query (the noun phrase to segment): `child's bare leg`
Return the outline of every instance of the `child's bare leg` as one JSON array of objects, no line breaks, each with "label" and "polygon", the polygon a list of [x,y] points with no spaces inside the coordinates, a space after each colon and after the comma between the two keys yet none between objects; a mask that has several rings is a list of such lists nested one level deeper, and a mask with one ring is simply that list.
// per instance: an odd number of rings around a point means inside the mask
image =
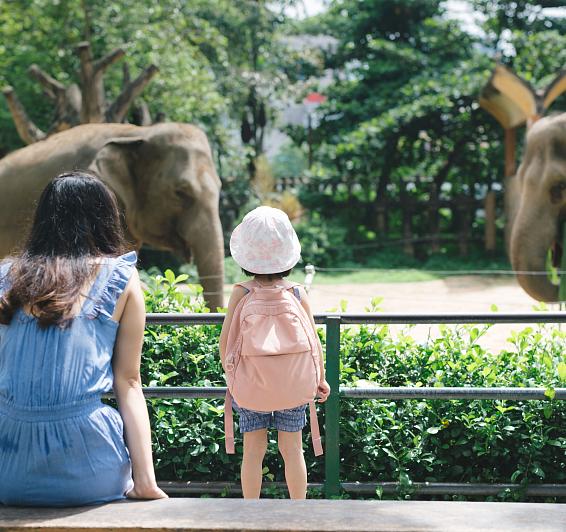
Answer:
[{"label": "child's bare leg", "polygon": [[285,477],[291,499],[306,499],[307,475],[306,466],[303,453],[302,444],[302,431],[292,432],[278,431],[278,442],[279,450],[284,460],[285,466]]},{"label": "child's bare leg", "polygon": [[262,466],[263,460],[267,447],[267,428],[243,433],[243,458],[241,468],[241,479],[244,498],[249,499],[258,499],[260,495],[262,480]]}]

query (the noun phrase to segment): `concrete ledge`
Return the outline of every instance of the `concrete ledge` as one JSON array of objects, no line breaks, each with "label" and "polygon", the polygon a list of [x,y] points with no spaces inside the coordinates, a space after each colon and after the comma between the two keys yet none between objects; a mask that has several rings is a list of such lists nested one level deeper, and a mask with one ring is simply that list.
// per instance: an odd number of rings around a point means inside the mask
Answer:
[{"label": "concrete ledge", "polygon": [[378,531],[449,531],[566,532],[566,505],[557,504],[402,501],[312,500],[302,501],[276,500],[245,501],[240,499],[178,499],[152,501],[126,501],[93,507],[49,509],[33,508],[0,507],[0,531],[34,530],[49,532],[76,530],[101,531],[131,531],[135,530],[154,531],[297,531],[363,532]]}]

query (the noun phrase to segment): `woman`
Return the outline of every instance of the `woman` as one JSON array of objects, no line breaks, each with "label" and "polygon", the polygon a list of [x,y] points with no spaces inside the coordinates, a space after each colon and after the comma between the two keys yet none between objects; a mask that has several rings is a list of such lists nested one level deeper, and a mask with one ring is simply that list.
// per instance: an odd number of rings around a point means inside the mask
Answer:
[{"label": "woman", "polygon": [[[20,254],[0,265],[0,503],[14,505],[59,506],[94,504],[124,498],[162,498],[167,496],[157,487],[152,461],[149,419],[140,381],[140,363],[145,317],[144,301],[136,268],[136,252],[125,253],[117,202],[112,192],[95,176],[79,171],[61,174],[49,183],[40,197],[28,241]],[[120,413],[101,402],[101,394],[114,388]]]}]

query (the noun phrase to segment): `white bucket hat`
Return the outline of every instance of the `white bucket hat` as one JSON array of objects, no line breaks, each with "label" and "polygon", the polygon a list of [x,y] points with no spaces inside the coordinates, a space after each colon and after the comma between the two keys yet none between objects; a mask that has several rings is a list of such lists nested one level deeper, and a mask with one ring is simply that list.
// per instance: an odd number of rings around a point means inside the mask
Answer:
[{"label": "white bucket hat", "polygon": [[246,271],[256,274],[272,274],[284,272],[295,266],[300,259],[301,247],[296,233],[286,213],[278,209],[266,206],[261,206],[249,212],[234,230],[231,236],[230,243],[231,254],[236,263]]}]

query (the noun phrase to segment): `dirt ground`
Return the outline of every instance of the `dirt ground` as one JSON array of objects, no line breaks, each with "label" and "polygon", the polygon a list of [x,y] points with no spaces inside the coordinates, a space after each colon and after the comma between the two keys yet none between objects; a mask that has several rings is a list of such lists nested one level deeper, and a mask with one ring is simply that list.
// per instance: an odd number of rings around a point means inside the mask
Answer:
[{"label": "dirt ground", "polygon": [[[491,276],[454,276],[442,280],[402,283],[349,284],[333,285],[317,284],[315,279],[309,294],[314,313],[340,309],[340,300],[348,301],[346,312],[365,312],[372,297],[383,297],[380,307],[383,312],[416,313],[491,312],[491,304],[497,305],[499,312],[530,312],[537,303],[520,288],[514,278]],[[521,324],[495,324],[480,341],[482,345],[497,351],[508,346],[507,340],[512,330],[520,330],[526,326]],[[416,326],[410,334],[423,341],[429,333],[429,326]],[[558,311],[558,305],[549,305],[549,310]],[[433,326],[430,334],[435,335],[438,330]],[[395,326],[396,331],[403,326]]]},{"label": "dirt ground", "polygon": [[[514,278],[498,276],[453,276],[440,280],[402,283],[340,284],[333,285],[317,283],[316,278],[308,294],[314,314],[332,311],[341,311],[341,301],[347,301],[346,312],[353,313],[366,312],[373,297],[383,298],[379,306],[381,311],[396,313],[442,313],[491,312],[491,307],[494,303],[500,312],[531,312],[538,303],[523,291]],[[507,340],[512,332],[522,330],[528,324],[499,324],[494,326],[478,341],[481,345],[495,352],[511,347]],[[438,334],[437,326],[417,325],[409,333],[418,341],[425,341],[429,335],[433,337]],[[548,311],[559,311],[558,305],[549,304]],[[225,286],[225,299],[227,300],[232,286]],[[396,325],[391,327],[394,332],[401,330],[404,326]]]},{"label": "dirt ground", "polygon": [[339,306],[341,300],[348,300],[347,312],[364,312],[372,297],[383,297],[381,305],[383,312],[409,312],[413,313],[436,312],[489,312],[492,304],[496,304],[501,312],[510,312],[531,311],[537,302],[525,293],[513,278],[489,276],[453,276],[441,280],[401,283],[343,284],[339,285],[317,284],[316,277],[310,291],[311,304],[316,312],[323,312]]}]

